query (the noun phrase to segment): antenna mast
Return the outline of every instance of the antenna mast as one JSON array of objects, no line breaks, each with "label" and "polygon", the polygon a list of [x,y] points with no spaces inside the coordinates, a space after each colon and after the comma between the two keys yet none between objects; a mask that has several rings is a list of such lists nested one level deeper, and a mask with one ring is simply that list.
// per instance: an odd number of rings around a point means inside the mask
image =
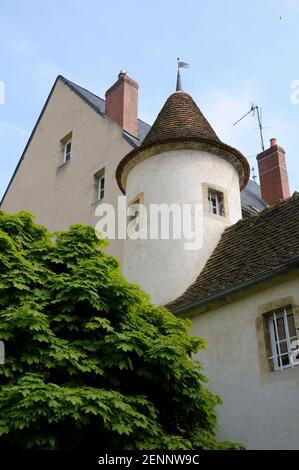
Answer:
[{"label": "antenna mast", "polygon": [[236,125],[242,120],[249,115],[252,114],[253,118],[255,116],[255,112],[256,113],[258,121],[259,130],[260,134],[261,144],[262,151],[266,150],[265,149],[264,144],[263,134],[262,115],[262,111],[260,107],[254,104],[252,104],[250,110],[245,114],[238,120],[233,124],[234,126]]}]

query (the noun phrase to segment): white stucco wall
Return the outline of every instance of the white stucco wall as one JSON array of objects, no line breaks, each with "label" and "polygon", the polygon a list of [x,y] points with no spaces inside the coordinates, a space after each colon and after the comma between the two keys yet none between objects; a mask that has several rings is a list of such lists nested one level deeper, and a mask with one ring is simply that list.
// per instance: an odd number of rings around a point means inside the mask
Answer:
[{"label": "white stucco wall", "polygon": [[[148,212],[150,204],[184,204],[188,203],[201,205],[201,212],[202,220],[196,230],[203,233],[202,245],[199,249],[190,251],[185,250],[185,240],[158,240],[142,239],[136,240],[126,239],[124,253],[124,273],[129,281],[138,283],[145,291],[151,294],[153,303],[164,304],[174,299],[186,290],[199,274],[217,244],[224,229],[241,218],[241,207],[238,174],[234,167],[222,158],[203,151],[193,150],[178,150],[163,153],[149,158],[141,162],[132,169],[128,175],[126,191],[128,203],[141,193],[143,194],[143,202]],[[203,187],[208,184],[224,191],[227,202],[227,217],[214,216],[208,212],[206,206],[207,202]]]},{"label": "white stucco wall", "polygon": [[208,376],[210,389],[221,396],[225,405],[219,408],[219,420],[218,437],[222,440],[230,440],[243,442],[250,449],[299,449],[299,367],[282,371],[265,373],[261,370],[259,352],[256,320],[259,314],[259,306],[287,297],[292,296],[295,303],[299,304],[299,278],[266,289],[251,295],[243,299],[192,318],[193,325],[191,333],[208,340],[207,353],[201,352],[197,356],[203,363],[206,375]]}]

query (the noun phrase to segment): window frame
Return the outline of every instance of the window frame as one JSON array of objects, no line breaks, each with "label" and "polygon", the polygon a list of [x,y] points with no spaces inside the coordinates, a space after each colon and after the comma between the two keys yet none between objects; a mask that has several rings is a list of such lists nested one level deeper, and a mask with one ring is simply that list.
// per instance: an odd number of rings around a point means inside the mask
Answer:
[{"label": "window frame", "polygon": [[[67,140],[69,141],[64,142],[64,163],[66,163],[70,161],[71,160],[72,150],[72,139]],[[67,149],[68,145],[70,145],[70,149],[68,152]]]},{"label": "window frame", "polygon": [[[292,305],[288,305],[273,311],[267,315],[268,328],[269,328],[271,355],[267,357],[272,366],[272,371],[281,371],[298,366],[299,364],[299,360],[295,361],[293,357],[295,351],[299,351],[299,346],[294,311]],[[277,321],[283,317],[283,325],[285,337],[280,339]],[[292,315],[295,331],[295,336],[290,336],[288,317]],[[286,352],[281,352],[281,344],[286,343]],[[283,360],[282,358],[287,356],[288,360],[288,364],[283,364]],[[291,347],[295,340],[297,342],[295,350]]]},{"label": "window frame", "polygon": [[[225,204],[224,197],[224,193],[216,189],[209,187],[208,188],[208,205],[210,214],[222,217],[226,217]],[[215,200],[215,204],[212,199],[214,196]]]},{"label": "window frame", "polygon": [[97,186],[97,200],[100,201],[103,199],[104,199],[105,193],[105,173],[102,174],[102,175],[98,177]]},{"label": "window frame", "polygon": [[[105,167],[103,167],[97,171],[93,174],[93,186],[92,203],[97,203],[102,202],[105,196],[106,192],[106,174]],[[103,186],[101,189],[101,185],[103,180]]]}]

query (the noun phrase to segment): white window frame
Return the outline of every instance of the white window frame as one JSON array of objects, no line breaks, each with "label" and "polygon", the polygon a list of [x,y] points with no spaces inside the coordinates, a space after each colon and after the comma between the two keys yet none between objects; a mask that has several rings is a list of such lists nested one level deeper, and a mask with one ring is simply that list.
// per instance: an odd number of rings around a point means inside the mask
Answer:
[{"label": "white window frame", "polygon": [[[210,212],[214,215],[223,216],[225,216],[224,201],[224,194],[218,191],[211,188],[209,188],[208,191],[208,196],[209,208]],[[221,195],[222,201],[218,200]],[[213,200],[213,199],[215,199],[215,204]]]},{"label": "white window frame", "polygon": [[105,174],[103,174],[103,175],[99,177],[98,181],[97,196],[99,201],[103,199],[105,194]]},{"label": "white window frame", "polygon": [[[289,306],[275,311],[269,316],[268,320],[269,324],[270,342],[272,355],[267,358],[272,362],[274,371],[289,369],[299,365],[299,359],[296,360],[297,356],[299,353],[299,344],[297,335],[291,337],[290,335],[288,323],[288,317],[290,314],[294,317],[293,309]],[[285,339],[281,339],[279,338],[277,322],[279,318],[283,318],[285,335]],[[287,352],[283,353],[282,354],[280,346],[285,341],[287,348]],[[288,364],[283,365],[282,358],[286,356],[288,357]]]},{"label": "white window frame", "polygon": [[[70,161],[71,157],[72,149],[72,139],[68,140],[68,141],[64,143],[64,163],[65,163],[69,161]],[[69,152],[67,151],[67,147],[70,143],[71,147]]]}]

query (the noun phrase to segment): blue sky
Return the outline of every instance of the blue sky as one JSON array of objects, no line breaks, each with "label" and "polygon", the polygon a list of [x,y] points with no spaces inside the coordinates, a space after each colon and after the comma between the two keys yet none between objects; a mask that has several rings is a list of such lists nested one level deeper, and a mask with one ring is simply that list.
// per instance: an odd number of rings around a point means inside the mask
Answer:
[{"label": "blue sky", "polygon": [[103,97],[106,89],[114,82],[120,69],[124,68],[140,85],[139,116],[151,124],[168,96],[174,91],[176,76],[176,56],[190,63],[192,68],[182,71],[184,89],[192,95],[222,140],[236,147],[248,157],[251,166],[255,164],[255,156],[260,150],[256,119],[249,117],[233,128],[233,122],[246,112],[252,101],[263,108],[266,147],[270,137],[276,137],[287,153],[291,190],[299,190],[299,135],[298,131],[299,105],[291,102],[291,83],[299,78],[299,0],[138,0],[98,0],[28,1],[1,0],[0,11],[0,80],[5,86],[5,104],[0,104],[0,197],[4,191],[57,74],[61,74]]}]

